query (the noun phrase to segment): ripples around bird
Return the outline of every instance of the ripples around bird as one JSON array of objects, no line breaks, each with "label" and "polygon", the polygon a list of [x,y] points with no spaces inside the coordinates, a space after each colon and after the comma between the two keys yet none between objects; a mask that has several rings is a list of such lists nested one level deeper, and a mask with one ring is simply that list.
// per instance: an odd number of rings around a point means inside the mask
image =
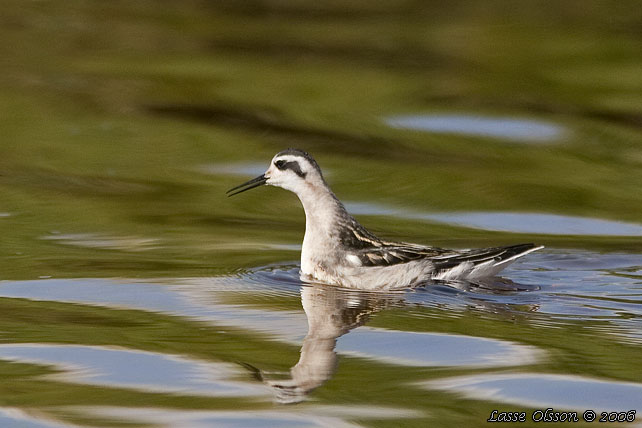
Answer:
[{"label": "ripples around bird", "polygon": [[[328,420],[318,416],[321,405],[337,405],[323,393],[327,381],[337,378],[355,388],[351,360],[361,361],[361,370],[366,366],[365,383],[381,377],[389,387],[445,393],[484,400],[485,390],[493,388],[493,400],[522,405],[554,406],[561,402],[568,408],[599,406],[615,410],[642,402],[642,385],[607,377],[596,379],[590,375],[560,376],[553,371],[560,352],[548,337],[573,335],[574,344],[564,347],[562,359],[571,358],[587,343],[597,337],[617,348],[640,344],[642,337],[642,257],[638,255],[549,250],[519,261],[506,271],[506,278],[498,278],[482,283],[430,283],[418,288],[386,293],[365,292],[304,283],[298,278],[298,265],[271,265],[226,276],[137,281],[86,279],[72,280],[0,281],[0,297],[87,305],[162,314],[217,327],[242,328],[261,339],[293,346],[295,359],[285,367],[275,367],[274,360],[228,361],[214,350],[210,358],[194,357],[186,347],[183,353],[152,352],[116,342],[109,345],[30,343],[0,345],[0,360],[49,366],[62,373],[55,376],[58,382],[182,395],[221,397],[262,397],[278,403],[301,403],[316,395],[315,404],[305,410],[313,417],[310,427],[357,419],[362,409],[349,405]],[[158,412],[139,412],[134,418],[129,408],[116,406],[76,406],[74,413],[156,424]],[[296,425],[300,414],[292,415],[289,407],[277,407],[274,414],[257,413],[251,427],[267,421]],[[427,410],[410,403],[406,407],[397,403],[375,418],[414,417]],[[172,419],[193,421],[225,418],[224,412],[189,413],[164,409]],[[570,401],[542,384],[543,379],[550,379],[556,392],[581,388],[582,397]],[[388,377],[399,370],[417,371],[412,382]],[[3,410],[0,414],[5,420],[16,413]],[[578,372],[589,373],[593,368],[590,362]],[[425,369],[442,370],[442,375],[428,374]],[[514,331],[506,333],[506,323],[513,323]],[[520,366],[519,374],[509,370]],[[154,376],[160,369],[164,377]],[[460,376],[449,375],[455,369]]]}]

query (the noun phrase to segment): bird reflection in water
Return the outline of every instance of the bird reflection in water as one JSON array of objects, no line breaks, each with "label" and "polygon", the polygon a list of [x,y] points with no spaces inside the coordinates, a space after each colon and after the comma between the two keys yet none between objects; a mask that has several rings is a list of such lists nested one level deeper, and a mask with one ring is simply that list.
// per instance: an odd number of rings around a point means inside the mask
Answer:
[{"label": "bird reflection in water", "polygon": [[[248,364],[242,364],[254,373],[256,378],[272,388],[276,396],[276,401],[283,404],[292,404],[304,401],[310,393],[332,377],[337,369],[338,357],[335,350],[337,339],[359,326],[366,324],[372,314],[392,306],[407,306],[409,296],[405,291],[373,292],[341,288],[325,285],[312,284],[301,287],[301,298],[308,324],[308,331],[301,348],[299,361],[287,373],[264,371]],[[437,296],[430,290],[445,289],[456,294],[463,308],[472,306],[476,309],[499,315],[514,316],[517,312],[535,312],[539,308],[537,304],[521,304],[517,306],[499,301],[486,301],[480,296],[505,295],[539,290],[538,286],[519,284],[502,277],[494,277],[473,283],[466,281],[432,281],[414,289],[421,294],[413,299],[413,303],[430,305]]]},{"label": "bird reflection in water", "polygon": [[282,373],[266,372],[245,364],[245,366],[253,371],[255,376],[274,390],[277,402],[284,404],[293,404],[305,400],[308,394],[332,377],[338,365],[335,348],[338,338],[353,329],[365,324],[371,315],[401,300],[403,293],[380,293],[349,290],[323,285],[308,285],[301,288],[301,298],[308,324],[308,332],[303,341],[298,362],[284,377]]}]

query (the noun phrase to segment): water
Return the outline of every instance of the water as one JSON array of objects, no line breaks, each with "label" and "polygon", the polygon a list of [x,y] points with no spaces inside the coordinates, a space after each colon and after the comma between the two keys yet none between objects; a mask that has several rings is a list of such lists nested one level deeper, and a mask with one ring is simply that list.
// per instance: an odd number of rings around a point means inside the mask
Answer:
[{"label": "water", "polygon": [[507,140],[521,142],[541,142],[554,141],[562,138],[564,134],[563,128],[549,123],[530,119],[496,118],[461,115],[419,115],[417,116],[403,116],[387,118],[385,122],[391,126],[396,127],[429,132],[458,134]]},{"label": "water", "polygon": [[[642,172],[640,18],[637,2],[520,3],[500,2],[433,3],[419,2],[308,4],[293,2],[70,3],[64,7],[49,1],[27,3],[10,1],[3,7],[0,86],[0,232],[0,427],[156,426],[161,427],[454,427],[483,425],[493,410],[534,412],[541,410],[613,412],[642,411]],[[227,199],[225,190],[265,171],[273,154],[287,147],[300,147],[315,156],[335,192],[369,229],[386,238],[458,248],[535,242],[546,247],[515,262],[499,277],[477,282],[437,282],[394,292],[366,292],[309,284],[299,278],[299,258],[305,219],[296,197],[278,188],[261,188]]]},{"label": "water", "polygon": [[[249,395],[265,395],[264,391],[257,387],[218,379],[229,377],[234,371],[225,365],[193,361],[177,356],[129,350],[90,346],[36,344],[0,345],[0,359],[49,366],[61,373],[55,377],[65,382],[137,389],[135,390],[183,394],[188,395],[207,395],[231,397]],[[163,379],[158,379],[158,373],[163,373]]]},{"label": "water", "polygon": [[631,223],[573,216],[539,213],[482,212],[422,213],[398,209],[366,203],[347,203],[347,207],[352,214],[371,215],[382,215],[414,220],[432,221],[486,230],[549,235],[614,236],[642,236],[642,224]]},{"label": "water", "polygon": [[[243,398],[261,409],[241,414],[230,411],[149,410],[143,406],[135,412],[131,406],[67,404],[62,412],[68,416],[178,425],[265,426],[289,424],[296,426],[351,425],[353,420],[423,420],[436,404],[428,404],[448,390],[450,400],[491,397],[493,402],[522,407],[557,407],[574,410],[622,411],[636,409],[642,395],[642,383],[621,380],[620,376],[560,373],[560,366],[576,366],[571,360],[580,354],[604,371],[621,359],[634,358],[642,341],[642,257],[637,255],[551,250],[534,254],[508,269],[505,282],[481,286],[441,283],[387,294],[301,284],[295,265],[271,265],[229,276],[143,280],[50,279],[0,282],[0,297],[22,302],[39,302],[40,311],[51,306],[74,322],[55,334],[63,344],[41,343],[31,335],[28,343],[0,344],[0,361],[33,365],[47,370],[30,381],[36,385],[52,382],[60,388],[88,385],[144,396]],[[128,338],[105,343],[111,325],[100,318],[103,313],[129,323],[130,334],[144,334],[132,344]],[[417,399],[387,398],[386,407],[360,414],[386,388],[399,388]],[[370,388],[343,404],[322,392],[332,382],[330,395],[365,384]],[[89,325],[96,334],[84,339],[81,345],[65,343]],[[84,305],[95,318],[86,321],[73,305],[67,311],[56,304]],[[585,355],[586,347],[593,347],[596,334],[602,343],[594,355]],[[338,413],[329,418],[324,406],[338,406]],[[278,407],[286,403],[300,403],[301,410]],[[158,318],[165,323],[162,331],[152,325]],[[188,332],[186,338],[173,330]]]},{"label": "water", "polygon": [[446,390],[460,391],[472,398],[482,395],[491,395],[499,401],[513,404],[547,408],[556,406],[560,408],[583,411],[587,409],[607,409],[611,411],[626,412],[637,408],[642,398],[642,389],[638,383],[606,382],[586,377],[563,375],[548,375],[528,373],[524,374],[516,374],[480,375],[450,379],[443,381],[434,381],[425,385],[428,388],[435,388]]}]

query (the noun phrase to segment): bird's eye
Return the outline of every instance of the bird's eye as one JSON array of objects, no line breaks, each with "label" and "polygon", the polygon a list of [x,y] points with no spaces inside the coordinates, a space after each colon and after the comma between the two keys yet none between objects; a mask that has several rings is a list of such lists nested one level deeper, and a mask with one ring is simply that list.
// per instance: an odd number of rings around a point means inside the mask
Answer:
[{"label": "bird's eye", "polygon": [[277,168],[281,170],[284,169],[286,162],[283,160],[279,160],[274,163]]}]

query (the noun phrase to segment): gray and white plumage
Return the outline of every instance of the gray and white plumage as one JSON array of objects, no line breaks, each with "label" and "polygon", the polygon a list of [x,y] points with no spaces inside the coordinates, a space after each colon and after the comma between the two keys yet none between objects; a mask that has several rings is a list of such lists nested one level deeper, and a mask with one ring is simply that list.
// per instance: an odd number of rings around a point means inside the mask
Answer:
[{"label": "gray and white plumage", "polygon": [[466,250],[453,250],[402,242],[391,242],[380,239],[370,232],[351,216],[328,186],[316,161],[306,152],[296,149],[287,149],[276,154],[266,172],[260,176],[228,191],[229,196],[263,185],[272,185],[292,191],[299,197],[306,215],[306,226],[301,255],[301,274],[306,278],[329,284],[362,289],[379,290],[411,286],[430,280],[472,280],[495,275],[518,258],[543,247],[529,244]]}]

